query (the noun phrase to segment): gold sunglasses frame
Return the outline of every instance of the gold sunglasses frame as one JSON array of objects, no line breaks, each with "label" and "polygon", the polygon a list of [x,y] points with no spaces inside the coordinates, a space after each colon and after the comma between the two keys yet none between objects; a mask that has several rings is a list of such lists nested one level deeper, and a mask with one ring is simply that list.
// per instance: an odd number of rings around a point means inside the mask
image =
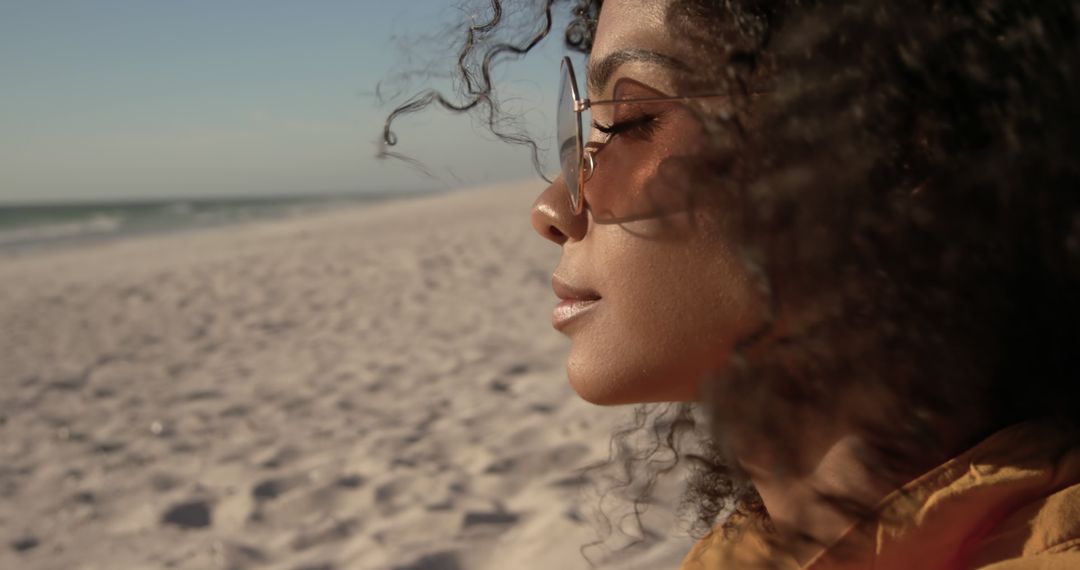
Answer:
[{"label": "gold sunglasses frame", "polygon": [[[625,103],[687,102],[697,99],[728,96],[725,94],[715,93],[684,96],[669,96],[625,99],[594,100],[587,98],[581,98],[572,62],[569,56],[563,56],[560,67],[561,78],[565,78],[571,94],[576,121],[575,135],[578,169],[577,192],[571,190],[564,162],[560,159],[560,164],[573,214],[580,215],[585,209],[584,188],[585,184],[592,176],[596,167],[595,148],[585,147],[583,136],[582,113],[592,107]],[[561,104],[557,110],[557,118],[562,111]],[[560,104],[562,95],[560,91]]]}]

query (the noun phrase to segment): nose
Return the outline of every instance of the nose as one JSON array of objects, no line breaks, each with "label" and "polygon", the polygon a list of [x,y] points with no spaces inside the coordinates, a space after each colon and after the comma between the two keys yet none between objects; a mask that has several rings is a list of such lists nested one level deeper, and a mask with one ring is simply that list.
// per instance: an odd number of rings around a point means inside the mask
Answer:
[{"label": "nose", "polygon": [[542,192],[533,204],[530,218],[533,228],[540,236],[561,246],[570,240],[579,240],[583,239],[587,230],[587,219],[584,210],[580,215],[575,215],[572,210],[567,189],[561,175]]}]

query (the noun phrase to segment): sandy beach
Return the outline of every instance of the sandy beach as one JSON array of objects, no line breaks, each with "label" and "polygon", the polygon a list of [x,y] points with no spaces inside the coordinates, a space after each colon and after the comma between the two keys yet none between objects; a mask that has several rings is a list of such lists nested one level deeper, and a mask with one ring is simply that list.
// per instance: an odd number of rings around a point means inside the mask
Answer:
[{"label": "sandy beach", "polygon": [[[567,341],[548,325],[554,299],[549,282],[559,251],[533,234],[526,218],[538,184],[505,185],[180,234],[155,235],[0,258],[0,431],[0,569],[224,569],[339,570],[588,569],[578,549],[596,536],[588,520],[595,506],[577,469],[606,455],[611,429],[629,418],[630,408],[599,408],[577,400],[563,376]],[[691,543],[661,503],[644,544],[601,565],[619,569],[675,568]]]}]

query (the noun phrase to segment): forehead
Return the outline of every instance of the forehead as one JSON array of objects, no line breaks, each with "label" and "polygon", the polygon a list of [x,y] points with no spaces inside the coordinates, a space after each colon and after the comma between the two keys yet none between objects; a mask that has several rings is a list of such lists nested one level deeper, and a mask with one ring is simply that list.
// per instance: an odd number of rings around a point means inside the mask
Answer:
[{"label": "forehead", "polygon": [[666,12],[674,0],[605,0],[600,15],[590,58],[600,58],[617,50],[631,47],[661,51],[666,47],[670,49],[674,39],[666,25]]},{"label": "forehead", "polygon": [[[606,60],[610,64],[614,62],[621,68],[624,58],[608,57],[628,50],[653,53],[678,58],[677,42],[668,25],[666,15],[674,0],[605,0],[600,15],[589,60],[591,71],[596,71],[596,65]],[[647,73],[656,65],[645,62],[631,61],[625,64]],[[597,89],[604,87],[593,81],[599,78],[590,73],[590,88]]]}]

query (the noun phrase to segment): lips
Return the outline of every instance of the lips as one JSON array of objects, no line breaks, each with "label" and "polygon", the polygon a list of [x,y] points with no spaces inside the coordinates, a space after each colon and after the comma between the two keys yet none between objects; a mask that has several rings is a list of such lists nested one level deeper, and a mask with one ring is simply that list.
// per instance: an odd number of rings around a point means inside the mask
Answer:
[{"label": "lips", "polygon": [[553,310],[552,319],[552,324],[554,328],[561,330],[566,327],[569,323],[590,310],[601,300],[601,296],[595,291],[570,285],[556,276],[552,276],[552,287],[556,295],[561,301]]},{"label": "lips", "polygon": [[552,287],[557,297],[564,301],[594,301],[598,300],[602,297],[595,291],[583,288],[574,287],[568,284],[557,276],[552,276]]}]

